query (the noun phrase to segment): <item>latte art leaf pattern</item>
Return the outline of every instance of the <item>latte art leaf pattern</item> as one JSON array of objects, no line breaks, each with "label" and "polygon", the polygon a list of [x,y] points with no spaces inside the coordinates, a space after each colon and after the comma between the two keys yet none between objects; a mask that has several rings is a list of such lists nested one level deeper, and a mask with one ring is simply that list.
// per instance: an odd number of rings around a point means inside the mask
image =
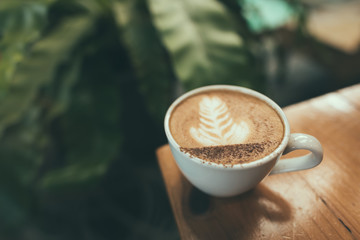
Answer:
[{"label": "latte art leaf pattern", "polygon": [[250,131],[248,124],[244,121],[240,121],[239,123],[235,123],[231,117],[227,106],[220,98],[216,97],[204,97],[199,104],[200,112],[199,110],[200,120],[199,128],[191,127],[190,132],[191,135],[196,141],[205,146],[224,145],[235,144],[239,144],[244,142],[248,136]]}]

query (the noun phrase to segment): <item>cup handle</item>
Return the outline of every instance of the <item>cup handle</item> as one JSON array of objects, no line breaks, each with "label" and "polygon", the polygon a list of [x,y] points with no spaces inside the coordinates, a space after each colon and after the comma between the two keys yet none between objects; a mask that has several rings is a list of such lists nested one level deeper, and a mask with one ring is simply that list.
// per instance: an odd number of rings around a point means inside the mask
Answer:
[{"label": "cup handle", "polygon": [[312,168],[320,164],[323,158],[323,149],[319,141],[314,137],[310,135],[298,133],[290,134],[290,138],[288,144],[282,154],[286,154],[295,150],[304,149],[312,152],[303,156],[286,159],[278,160],[274,167],[270,173],[270,175],[275,174],[296,171]]}]

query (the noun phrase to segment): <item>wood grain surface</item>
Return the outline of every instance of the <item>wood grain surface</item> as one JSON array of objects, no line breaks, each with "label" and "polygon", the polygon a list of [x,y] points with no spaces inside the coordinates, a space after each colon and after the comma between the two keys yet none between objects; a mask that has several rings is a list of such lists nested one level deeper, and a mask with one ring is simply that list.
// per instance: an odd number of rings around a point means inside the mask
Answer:
[{"label": "wood grain surface", "polygon": [[[236,197],[226,198],[218,198],[209,196],[194,188],[183,176],[179,170],[172,156],[168,145],[163,146],[157,150],[158,161],[161,169],[180,235],[182,239],[333,239],[360,239],[360,84],[351,87],[287,107],[284,110],[290,123],[292,133],[298,132],[305,133],[315,136],[322,143],[324,150],[324,159],[320,165],[312,169],[297,172],[272,175],[264,179],[256,188]],[[290,156],[304,154],[299,151]]]}]

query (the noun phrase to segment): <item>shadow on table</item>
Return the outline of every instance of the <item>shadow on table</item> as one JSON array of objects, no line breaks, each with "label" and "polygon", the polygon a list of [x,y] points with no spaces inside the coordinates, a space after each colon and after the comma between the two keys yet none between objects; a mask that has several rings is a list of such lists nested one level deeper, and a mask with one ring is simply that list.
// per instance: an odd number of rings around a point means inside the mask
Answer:
[{"label": "shadow on table", "polygon": [[261,229],[268,228],[275,224],[279,224],[291,220],[292,214],[290,204],[286,201],[278,194],[272,191],[260,183],[256,188],[238,196],[227,198],[220,198],[212,197],[192,187],[188,194],[187,202],[184,202],[184,217],[193,235],[199,239],[236,239],[261,238]]}]

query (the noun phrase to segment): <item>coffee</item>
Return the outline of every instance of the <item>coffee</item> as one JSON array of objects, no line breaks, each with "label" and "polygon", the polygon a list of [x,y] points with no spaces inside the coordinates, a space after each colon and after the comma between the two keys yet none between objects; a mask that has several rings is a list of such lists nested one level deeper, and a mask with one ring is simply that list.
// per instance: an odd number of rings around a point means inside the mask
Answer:
[{"label": "coffee", "polygon": [[174,139],[180,146],[182,151],[206,161],[227,165],[249,162],[262,158],[273,152],[282,141],[284,134],[284,127],[281,119],[275,110],[265,102],[257,98],[247,94],[236,91],[228,90],[209,90],[188,97],[177,105],[172,112],[169,123],[170,131]]}]

